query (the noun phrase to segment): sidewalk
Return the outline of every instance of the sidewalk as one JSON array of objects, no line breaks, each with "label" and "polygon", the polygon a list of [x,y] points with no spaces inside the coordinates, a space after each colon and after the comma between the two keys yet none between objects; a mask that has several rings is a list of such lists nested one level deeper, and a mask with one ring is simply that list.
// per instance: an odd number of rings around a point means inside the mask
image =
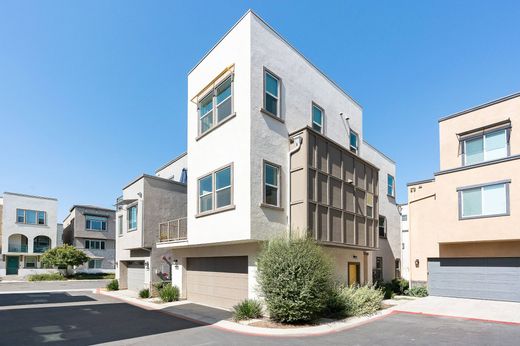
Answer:
[{"label": "sidewalk", "polygon": [[407,302],[395,308],[394,311],[408,313],[440,316],[479,320],[504,323],[520,324],[520,303],[499,301],[440,297],[429,296],[425,298]]}]

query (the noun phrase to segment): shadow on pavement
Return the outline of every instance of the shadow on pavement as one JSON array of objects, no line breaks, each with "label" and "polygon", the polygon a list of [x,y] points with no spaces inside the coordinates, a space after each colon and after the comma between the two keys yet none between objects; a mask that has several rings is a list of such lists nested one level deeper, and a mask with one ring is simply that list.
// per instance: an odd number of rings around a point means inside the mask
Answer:
[{"label": "shadow on pavement", "polygon": [[91,297],[83,295],[71,295],[65,292],[61,292],[55,293],[50,292],[48,293],[30,293],[8,294],[0,294],[0,306],[30,305],[35,304],[42,304],[65,303],[77,302],[96,301]]}]

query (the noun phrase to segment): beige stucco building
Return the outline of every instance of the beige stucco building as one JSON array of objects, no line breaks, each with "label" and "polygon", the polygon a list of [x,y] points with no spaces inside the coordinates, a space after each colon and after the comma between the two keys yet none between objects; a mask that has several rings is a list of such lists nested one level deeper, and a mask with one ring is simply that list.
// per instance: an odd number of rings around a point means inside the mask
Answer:
[{"label": "beige stucco building", "polygon": [[509,300],[520,300],[518,293],[513,292],[515,284],[508,285],[510,281],[518,283],[520,276],[520,213],[520,186],[517,180],[520,173],[520,133],[514,129],[520,125],[520,92],[443,118],[439,120],[440,152],[440,171],[434,174],[433,179],[408,184],[410,253],[410,277],[413,284],[428,282],[431,293],[439,295]]}]

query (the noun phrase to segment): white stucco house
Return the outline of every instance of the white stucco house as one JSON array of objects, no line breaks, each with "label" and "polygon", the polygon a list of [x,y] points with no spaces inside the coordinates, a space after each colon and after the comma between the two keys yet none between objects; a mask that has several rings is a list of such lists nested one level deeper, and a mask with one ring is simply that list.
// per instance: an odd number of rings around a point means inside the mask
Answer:
[{"label": "white stucco house", "polygon": [[4,192],[3,197],[3,209],[1,221],[2,222],[1,247],[2,260],[0,264],[0,276],[7,275],[17,275],[24,276],[29,274],[47,271],[41,268],[40,257],[46,250],[57,246],[57,211],[58,201],[54,198],[28,195],[9,192]]},{"label": "white stucco house", "polygon": [[[147,224],[147,212],[140,209],[156,202],[138,185],[147,179],[155,182],[168,180],[169,173],[144,176],[125,187],[118,204],[122,236],[116,238],[118,253],[118,276],[123,287],[147,288],[158,273],[164,272],[165,263],[171,264],[169,279],[180,288],[182,297],[199,303],[228,308],[245,298],[258,296],[256,277],[256,259],[263,243],[268,240],[292,232],[305,232],[323,246],[334,260],[337,279],[348,284],[372,282],[374,278],[389,281],[400,272],[400,249],[399,213],[395,201],[395,162],[363,140],[363,118],[361,105],[306,58],[255,13],[248,11],[188,73],[188,140],[186,160],[188,176],[185,196],[176,191],[161,198],[186,198],[185,223],[170,222],[162,216]],[[136,229],[129,229],[126,223],[136,218]],[[183,205],[177,204],[174,208],[179,212]]]}]

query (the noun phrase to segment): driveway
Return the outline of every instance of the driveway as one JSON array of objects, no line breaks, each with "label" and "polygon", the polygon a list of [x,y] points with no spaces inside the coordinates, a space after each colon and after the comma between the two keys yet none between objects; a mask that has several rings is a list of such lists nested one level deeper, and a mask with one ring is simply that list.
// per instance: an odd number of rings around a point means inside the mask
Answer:
[{"label": "driveway", "polygon": [[285,345],[427,345],[435,344],[456,345],[514,345],[520,338],[520,326],[450,318],[445,318],[405,313],[397,313],[345,331],[315,337],[299,338],[284,338],[252,336],[228,332],[207,325],[203,325],[156,310],[146,310],[120,301],[108,296],[95,294],[89,291],[79,292],[66,292],[0,294],[0,329],[2,333],[1,344],[12,345],[32,345],[36,344],[59,345],[84,345],[105,343],[115,345]]}]

